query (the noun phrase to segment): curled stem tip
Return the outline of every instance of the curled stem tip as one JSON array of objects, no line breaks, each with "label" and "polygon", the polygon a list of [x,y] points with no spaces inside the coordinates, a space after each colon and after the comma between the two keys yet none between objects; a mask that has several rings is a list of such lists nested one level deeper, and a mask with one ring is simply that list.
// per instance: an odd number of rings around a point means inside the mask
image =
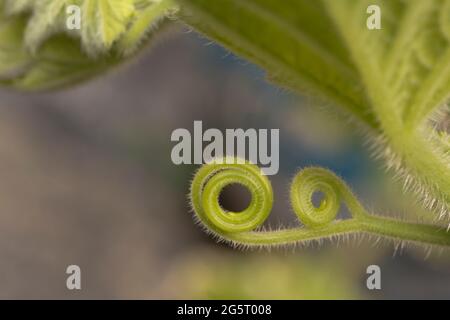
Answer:
[{"label": "curled stem tip", "polygon": [[[293,179],[290,190],[290,199],[292,207],[298,219],[305,226],[296,228],[265,231],[260,228],[270,214],[273,203],[273,192],[270,182],[267,177],[263,175],[259,167],[245,160],[234,158],[221,158],[204,165],[196,174],[191,185],[190,198],[193,209],[198,220],[211,232],[221,238],[234,243],[249,246],[273,246],[321,239],[345,234],[360,233],[367,233],[404,241],[408,241],[441,246],[450,246],[450,233],[442,227],[431,225],[412,223],[369,214],[344,182],[331,171],[316,167],[309,167],[300,171]],[[219,202],[219,196],[225,187],[234,184],[239,184],[247,188],[252,196],[249,206],[241,212],[232,212],[223,208]],[[352,217],[344,220],[337,219],[341,203],[345,203]],[[320,192],[321,198],[319,204],[314,204],[313,197]]]}]

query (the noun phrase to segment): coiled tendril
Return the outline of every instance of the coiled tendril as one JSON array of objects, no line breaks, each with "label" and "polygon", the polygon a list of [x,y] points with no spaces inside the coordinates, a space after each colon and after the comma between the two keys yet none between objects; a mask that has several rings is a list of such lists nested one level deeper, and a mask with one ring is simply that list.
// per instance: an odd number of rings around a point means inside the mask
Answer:
[{"label": "coiled tendril", "polygon": [[[237,244],[248,245],[279,245],[319,239],[346,234],[357,233],[369,233],[396,239],[445,246],[450,246],[450,232],[439,226],[412,223],[369,214],[353,194],[348,186],[338,177],[330,171],[322,168],[314,167],[305,168],[294,177],[290,190],[290,198],[292,207],[299,220],[305,226],[288,229],[265,231],[260,228],[269,215],[273,204],[273,192],[270,182],[257,166],[241,159],[227,157],[214,160],[200,168],[192,181],[190,196],[192,206],[197,218],[208,230],[219,237]],[[219,195],[225,187],[232,184],[239,184],[245,187],[250,191],[251,199],[249,206],[241,212],[232,212],[224,209],[219,202]],[[336,219],[342,203],[344,202],[351,214],[351,218],[343,220]],[[313,198],[316,193],[321,193],[322,197],[318,205],[314,205]]]}]

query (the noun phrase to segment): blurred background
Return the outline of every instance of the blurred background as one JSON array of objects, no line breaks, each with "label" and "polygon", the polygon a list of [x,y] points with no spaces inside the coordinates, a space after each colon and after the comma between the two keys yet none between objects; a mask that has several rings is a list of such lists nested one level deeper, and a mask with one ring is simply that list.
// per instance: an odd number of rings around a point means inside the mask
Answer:
[{"label": "blurred background", "polygon": [[[426,248],[398,248],[390,242],[367,237],[300,248],[290,248],[268,251],[240,251],[217,243],[194,224],[187,199],[190,181],[197,166],[174,166],[170,160],[172,130],[179,128],[192,130],[193,120],[202,120],[204,128],[280,128],[280,173],[270,178],[274,187],[275,205],[269,222],[271,226],[295,226],[296,222],[288,203],[288,189],[291,177],[304,165],[320,165],[332,169],[349,183],[367,207],[378,213],[412,217],[420,213],[409,197],[401,195],[400,186],[370,157],[364,136],[336,115],[320,108],[304,97],[298,97],[266,82],[262,71],[196,34],[180,29],[174,30],[133,61],[104,76],[70,89],[38,94],[25,94],[0,88],[0,298],[116,299],[207,298],[284,299],[343,299],[450,298],[450,252]],[[82,273],[82,291],[66,289],[66,267],[72,264],[80,265]],[[382,290],[369,291],[366,287],[366,268],[372,264],[381,266]],[[233,205],[246,200],[237,192],[224,200]]]}]

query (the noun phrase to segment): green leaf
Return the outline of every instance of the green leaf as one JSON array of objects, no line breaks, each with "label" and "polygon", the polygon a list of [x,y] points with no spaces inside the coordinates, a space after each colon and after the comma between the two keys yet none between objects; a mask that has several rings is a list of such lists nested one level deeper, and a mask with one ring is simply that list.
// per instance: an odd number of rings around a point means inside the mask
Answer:
[{"label": "green leaf", "polygon": [[30,56],[23,47],[23,33],[26,22],[24,18],[4,18],[0,20],[0,80],[4,81],[22,75],[27,69],[31,60]]},{"label": "green leaf", "polygon": [[4,0],[5,4],[4,5],[5,11],[8,15],[13,14],[22,13],[32,8],[37,2],[36,0]]},{"label": "green leaf", "polygon": [[[27,26],[24,36],[26,47],[32,52],[36,52],[43,43],[55,34],[64,33],[81,38],[84,50],[92,57],[98,57],[113,49],[116,43],[122,42],[120,51],[125,54],[129,54],[133,52],[141,45],[148,34],[152,34],[162,22],[166,21],[167,14],[174,10],[175,6],[172,0],[45,0],[33,1],[25,0],[19,1],[3,0],[3,12],[8,16],[25,13],[29,15]],[[81,30],[67,30],[66,23],[68,16],[66,10],[69,5],[76,5],[80,7],[81,13]]]},{"label": "green leaf", "polygon": [[145,0],[135,0],[137,11],[127,32],[118,42],[118,49],[124,56],[129,55],[136,51],[141,46],[143,42],[147,40],[155,33],[154,31],[160,28],[169,21],[167,18],[175,14],[178,7],[175,5],[173,0],[164,0],[160,1],[156,0],[151,1]]},{"label": "green leaf", "polygon": [[[361,123],[377,138],[379,153],[387,162],[425,202],[441,216],[450,212],[450,161],[447,155],[429,139],[433,129],[427,121],[431,113],[446,103],[450,97],[450,0],[282,0],[177,0],[181,8],[181,17],[185,22],[237,54],[261,66],[267,71],[269,79],[281,85],[328,101],[328,105],[338,106],[351,118]],[[381,8],[382,30],[369,30],[366,25],[369,15],[367,11],[369,5],[377,5]]]},{"label": "green leaf", "polygon": [[[72,84],[95,76],[116,65],[135,52],[158,30],[160,25],[167,21],[167,15],[176,8],[171,0],[132,0],[128,1],[116,0],[56,0],[20,1],[0,0],[0,83],[23,90],[32,91],[50,89]],[[66,29],[66,7],[73,4],[79,5],[82,10],[82,30],[78,32]]]},{"label": "green leaf", "polygon": [[327,16],[325,6],[319,1],[297,0],[284,0],[282,6],[278,0],[251,0],[247,1],[231,0],[194,0],[180,2],[183,6],[182,16],[189,24],[223,44],[231,50],[264,67],[272,80],[296,90],[322,96],[336,102],[352,115],[372,127],[376,127],[376,120],[367,106],[365,93],[361,88],[356,68],[352,63],[344,44],[340,41],[332,20]]},{"label": "green leaf", "polygon": [[24,40],[28,48],[33,52],[37,50],[41,44],[60,29],[65,24],[65,9],[68,4],[74,4],[76,1],[64,0],[60,0],[56,1],[52,0],[41,0],[36,2],[32,16],[29,20]]},{"label": "green leaf", "polygon": [[26,25],[26,18],[21,16],[2,19],[0,23],[0,82],[5,85],[28,91],[44,90],[75,83],[93,76],[120,62],[119,57],[112,56],[103,58],[99,61],[92,59],[83,52],[80,42],[75,39],[63,35],[55,36],[45,42],[39,50],[33,54],[29,53],[23,41]]},{"label": "green leaf", "polygon": [[82,42],[88,53],[94,56],[110,49],[114,42],[120,38],[125,32],[130,21],[134,13],[134,0],[84,0],[82,7]]},{"label": "green leaf", "polygon": [[62,36],[57,36],[48,41],[34,58],[34,64],[23,77],[18,78],[13,81],[13,85],[17,88],[30,91],[43,90],[70,85],[81,81],[96,75],[102,72],[108,68],[120,62],[120,60],[112,57],[104,58],[100,61],[93,60],[86,56],[81,49],[79,42],[73,39]]}]

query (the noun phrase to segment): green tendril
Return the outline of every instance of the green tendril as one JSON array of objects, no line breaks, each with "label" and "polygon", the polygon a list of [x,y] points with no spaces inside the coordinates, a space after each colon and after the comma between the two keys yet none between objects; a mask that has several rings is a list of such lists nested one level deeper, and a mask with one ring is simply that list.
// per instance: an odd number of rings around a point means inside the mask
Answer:
[{"label": "green tendril", "polygon": [[[261,228],[271,211],[273,203],[273,191],[269,180],[262,173],[259,167],[247,161],[235,158],[220,158],[202,166],[193,179],[191,186],[190,198],[193,209],[198,220],[211,232],[220,238],[236,244],[248,246],[262,246],[281,245],[356,233],[367,233],[399,240],[442,246],[450,246],[450,233],[442,227],[438,226],[407,222],[369,214],[344,182],[332,172],[323,168],[311,167],[303,169],[294,177],[290,190],[290,198],[292,207],[299,220],[304,226],[290,229],[267,231]],[[248,189],[251,195],[251,200],[249,206],[241,212],[232,212],[223,208],[219,202],[219,197],[224,187],[238,183]],[[346,204],[352,218],[342,220],[336,219],[342,203]],[[313,202],[314,195],[321,195],[318,205]]]}]

